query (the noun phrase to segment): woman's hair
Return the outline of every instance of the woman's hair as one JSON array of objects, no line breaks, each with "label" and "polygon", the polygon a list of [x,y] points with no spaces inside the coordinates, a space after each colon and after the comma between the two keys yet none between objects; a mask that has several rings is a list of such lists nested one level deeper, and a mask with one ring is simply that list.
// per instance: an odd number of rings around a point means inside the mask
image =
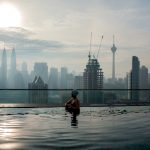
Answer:
[{"label": "woman's hair", "polygon": [[79,93],[77,90],[73,90],[71,94],[73,98],[76,98]]}]

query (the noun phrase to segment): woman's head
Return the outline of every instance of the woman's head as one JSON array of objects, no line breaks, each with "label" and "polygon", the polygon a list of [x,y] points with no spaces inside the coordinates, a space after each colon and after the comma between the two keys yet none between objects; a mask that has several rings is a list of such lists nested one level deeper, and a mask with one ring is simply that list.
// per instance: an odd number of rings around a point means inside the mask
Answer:
[{"label": "woman's head", "polygon": [[79,93],[77,90],[73,90],[71,94],[72,96],[72,97],[76,98]]}]

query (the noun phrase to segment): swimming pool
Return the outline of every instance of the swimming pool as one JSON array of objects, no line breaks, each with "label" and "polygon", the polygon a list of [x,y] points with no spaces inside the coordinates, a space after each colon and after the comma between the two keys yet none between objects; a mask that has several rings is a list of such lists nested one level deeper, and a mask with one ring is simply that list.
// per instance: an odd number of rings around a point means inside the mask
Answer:
[{"label": "swimming pool", "polygon": [[105,150],[114,149],[123,150],[127,149],[148,150],[150,149],[150,106],[133,106],[129,107],[91,107],[81,108],[81,112],[76,120],[72,120],[70,114],[66,113],[63,107],[55,108],[4,108],[0,109],[0,150],[7,150],[11,149],[16,150],[31,150],[68,149],[78,149]]}]

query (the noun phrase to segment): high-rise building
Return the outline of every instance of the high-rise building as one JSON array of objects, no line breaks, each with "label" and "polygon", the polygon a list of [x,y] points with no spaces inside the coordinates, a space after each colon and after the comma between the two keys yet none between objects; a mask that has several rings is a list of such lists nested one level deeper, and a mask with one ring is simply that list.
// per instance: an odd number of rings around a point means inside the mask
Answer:
[{"label": "high-rise building", "polygon": [[21,72],[23,77],[25,88],[29,87],[28,86],[29,77],[28,72],[27,66],[26,62],[23,62],[22,65]]},{"label": "high-rise building", "polygon": [[50,69],[49,82],[49,88],[52,89],[58,89],[58,69],[56,68],[52,68]]},{"label": "high-rise building", "polygon": [[16,67],[16,55],[14,47],[12,50],[11,57],[10,71],[9,74],[9,85],[8,83],[10,89],[11,88],[16,88],[15,85],[19,82],[15,83],[16,77],[16,72],[17,74]]},{"label": "high-rise building", "polygon": [[150,73],[148,73],[148,82],[150,85]]},{"label": "high-rise building", "polygon": [[4,48],[2,55],[1,69],[1,88],[3,89],[7,88],[7,58],[6,49]]},{"label": "high-rise building", "polygon": [[127,96],[129,100],[131,97],[131,90],[130,92],[131,86],[131,72],[128,72],[126,75],[126,82]]},{"label": "high-rise building", "polygon": [[[79,75],[80,76],[75,76],[74,79],[74,89],[79,89],[83,89],[83,76]],[[79,92],[79,97],[78,95],[79,98],[81,103],[83,103],[83,93],[85,93],[81,90]]]},{"label": "high-rise building", "polygon": [[40,76],[38,78],[37,75],[32,83],[29,83],[28,87],[29,89],[29,103],[38,104],[47,104],[48,102],[48,92],[47,88],[48,90],[48,85],[44,83],[44,82]]},{"label": "high-rise building", "polygon": [[140,62],[138,58],[139,57],[133,56],[132,59],[132,64],[131,79],[131,100],[134,101],[139,101],[139,89],[138,91],[139,87],[139,81],[140,77],[139,79],[140,67]]},{"label": "high-rise building", "polygon": [[67,81],[68,71],[66,67],[62,67],[61,69],[60,82],[60,88],[65,89],[67,89]]},{"label": "high-rise building", "polygon": [[[85,91],[84,95],[84,99],[83,103],[94,104],[98,103],[102,103],[103,101],[102,92],[96,89],[102,89],[103,87],[103,73],[101,67],[100,69],[100,65],[97,59],[95,58],[92,59],[90,54],[88,55],[89,59],[85,69],[84,68],[83,79],[83,85],[84,89],[87,89],[87,91]],[[88,89],[92,89],[90,90],[88,92]]]},{"label": "high-rise building", "polygon": [[34,72],[35,76],[40,76],[45,83],[48,83],[48,68],[47,63],[41,62],[43,63],[35,63],[34,66]]},{"label": "high-rise building", "polygon": [[147,89],[148,87],[148,68],[144,66],[143,65],[140,69],[140,89]]},{"label": "high-rise building", "polygon": [[74,81],[74,89],[82,89],[83,87],[83,76],[75,76]]},{"label": "high-rise building", "polygon": [[14,48],[12,49],[11,58],[11,68],[14,72],[15,74],[16,68],[16,53]]},{"label": "high-rise building", "polygon": [[[143,65],[140,69],[140,89],[148,89],[149,88],[148,77],[148,68],[144,66]],[[140,93],[140,100],[143,101],[148,101],[149,97],[149,91],[143,90],[141,90]]]},{"label": "high-rise building", "polygon": [[24,89],[25,87],[24,79],[21,72],[20,71],[16,71],[14,82],[15,83],[14,86],[15,88],[20,89]]},{"label": "high-rise building", "polygon": [[117,49],[115,45],[114,39],[114,35],[113,38],[113,47],[112,45],[111,50],[113,55],[112,60],[112,81],[114,82],[116,78],[115,73],[115,54]]},{"label": "high-rise building", "polygon": [[74,85],[74,77],[73,73],[68,73],[67,78],[67,88],[69,89],[73,89]]}]

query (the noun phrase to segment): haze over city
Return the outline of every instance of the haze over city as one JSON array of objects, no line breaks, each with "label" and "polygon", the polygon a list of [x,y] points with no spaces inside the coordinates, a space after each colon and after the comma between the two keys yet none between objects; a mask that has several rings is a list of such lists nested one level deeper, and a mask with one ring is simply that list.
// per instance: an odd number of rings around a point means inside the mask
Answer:
[{"label": "haze over city", "polygon": [[0,0],[0,150],[9,149],[18,150],[48,150],[63,149],[68,150],[73,149],[77,150],[81,149],[102,150],[124,150],[128,149],[145,150],[150,150],[150,110],[150,41],[150,0],[47,0]]},{"label": "haze over city", "polygon": [[3,13],[10,14],[7,12],[9,7],[11,7],[13,13],[11,13],[10,17],[14,18],[14,22],[8,22],[0,16],[1,19],[0,24],[0,32],[1,50],[2,50],[5,42],[6,49],[10,49],[15,46],[17,57],[17,68],[20,68],[22,62],[24,61],[28,63],[29,70],[32,70],[34,62],[47,62],[50,67],[58,67],[65,66],[69,68],[69,70],[74,70],[78,73],[82,72],[87,62],[90,42],[90,33],[93,32],[92,49],[92,53],[96,54],[98,50],[98,46],[102,35],[104,36],[99,56],[99,60],[100,64],[103,69],[105,77],[111,77],[112,69],[112,54],[111,49],[113,42],[113,33],[115,36],[115,44],[117,48],[116,57],[116,77],[123,77],[131,68],[131,58],[134,54],[139,57],[142,64],[146,65],[149,69],[150,63],[148,58],[150,54],[149,49],[150,45],[149,44],[150,26],[149,19],[150,5],[148,0],[117,1],[111,0],[112,1],[98,0],[86,1],[84,0],[80,1],[58,0],[54,1],[50,0],[45,0],[41,2],[41,0],[32,1],[26,0],[12,0],[14,1],[6,0],[0,0],[0,7],[3,8]]}]

